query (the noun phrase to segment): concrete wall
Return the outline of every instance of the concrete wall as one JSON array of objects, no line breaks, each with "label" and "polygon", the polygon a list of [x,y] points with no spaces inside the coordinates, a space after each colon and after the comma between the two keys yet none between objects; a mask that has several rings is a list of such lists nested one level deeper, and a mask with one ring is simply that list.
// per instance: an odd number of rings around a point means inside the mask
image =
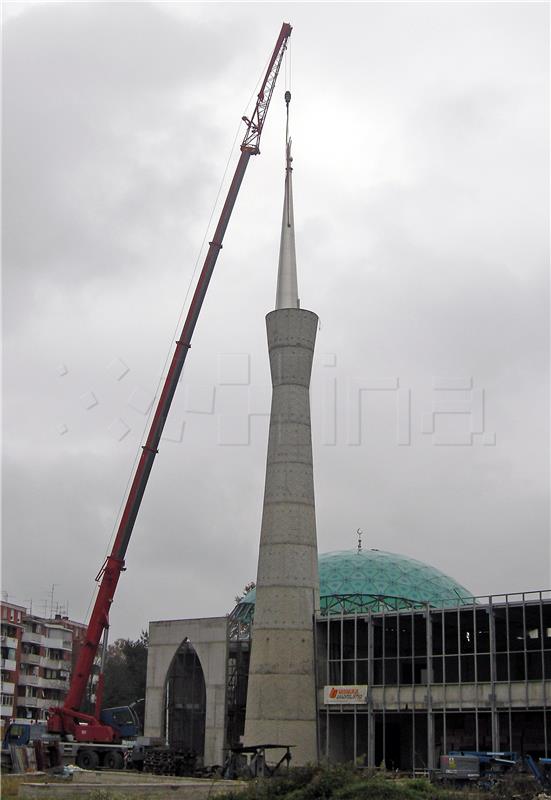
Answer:
[{"label": "concrete wall", "polygon": [[227,617],[217,617],[200,619],[161,621],[151,622],[149,626],[149,637],[144,732],[146,736],[161,737],[164,741],[164,700],[167,675],[176,652],[186,637],[194,647],[203,670],[206,689],[205,745],[204,760],[206,765],[223,764],[223,749],[225,741],[225,706],[227,650]]},{"label": "concrete wall", "polygon": [[317,761],[317,735],[313,614],[319,607],[319,585],[313,475],[309,394],[310,377],[318,319],[311,311],[287,308],[272,312],[266,317],[273,389],[262,524],[261,530],[245,728],[245,745],[267,742],[293,746],[293,764],[298,765]]},{"label": "concrete wall", "polygon": [[[492,692],[494,692],[496,712],[510,709],[541,709],[548,704],[547,698],[551,697],[551,681],[530,681],[527,685],[523,682],[497,683],[492,687],[492,683],[434,684],[429,687],[425,685],[414,686],[409,685],[380,687],[376,686],[371,689],[374,711],[400,711],[416,709],[422,711],[428,710],[428,694],[430,690],[431,704],[433,711],[468,711],[477,708],[481,711],[490,711],[492,707]],[[318,690],[319,707],[325,709],[323,687]],[[340,706],[329,706],[330,710],[340,709]]]}]

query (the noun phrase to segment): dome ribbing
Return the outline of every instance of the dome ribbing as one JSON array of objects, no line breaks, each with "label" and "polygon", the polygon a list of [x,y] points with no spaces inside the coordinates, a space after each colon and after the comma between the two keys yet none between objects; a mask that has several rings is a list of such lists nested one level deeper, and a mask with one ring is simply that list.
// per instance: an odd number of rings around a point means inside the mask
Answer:
[{"label": "dome ribbing", "polygon": [[[452,578],[432,566],[407,556],[372,549],[363,551],[349,550],[326,553],[319,555],[320,594],[320,605],[322,613],[343,611],[347,613],[389,610],[422,606],[428,604],[433,607],[449,608],[466,603],[472,603],[472,593]],[[252,617],[256,594],[254,589],[245,595],[232,614],[234,618]]]}]

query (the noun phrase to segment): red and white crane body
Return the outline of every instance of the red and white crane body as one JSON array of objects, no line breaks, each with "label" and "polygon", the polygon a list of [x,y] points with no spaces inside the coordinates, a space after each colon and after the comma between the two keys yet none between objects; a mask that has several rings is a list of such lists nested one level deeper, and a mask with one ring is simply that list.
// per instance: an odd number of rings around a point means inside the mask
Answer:
[{"label": "red and white crane body", "polygon": [[192,337],[235,203],[250,157],[259,153],[259,144],[269,105],[292,28],[290,24],[283,23],[250,120],[243,116],[247,128],[241,147],[241,153],[213,238],[210,243],[184,325],[176,346],[145,443],[131,484],[112,549],[96,578],[99,587],[85,638],[71,681],[69,691],[63,706],[49,708],[48,732],[73,736],[76,742],[112,743],[120,738],[114,728],[100,721],[101,699],[101,685],[97,693],[96,712],[94,716],[80,711],[101,639],[109,624],[109,612],[121,573],[124,569],[125,555],[153,464],[165,424],[191,342]]}]

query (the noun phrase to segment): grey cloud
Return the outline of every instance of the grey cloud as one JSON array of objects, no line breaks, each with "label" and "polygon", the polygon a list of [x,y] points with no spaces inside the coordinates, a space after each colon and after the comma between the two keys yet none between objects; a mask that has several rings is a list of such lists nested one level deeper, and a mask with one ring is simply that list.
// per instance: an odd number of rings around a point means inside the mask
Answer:
[{"label": "grey cloud", "polygon": [[[4,93],[4,331],[4,587],[23,600],[55,582],[78,616],[84,614],[95,569],[100,565],[146,418],[127,404],[134,391],[150,392],[157,382],[237,120],[284,17],[293,22],[293,131],[299,284],[302,304],[321,315],[313,387],[315,476],[320,550],[354,547],[356,528],[364,528],[367,545],[406,553],[440,567],[477,592],[531,589],[549,584],[548,273],[548,168],[546,7],[526,4],[205,5],[53,4],[31,8],[6,23]],[[272,103],[260,157],[253,160],[240,195],[169,423],[187,422],[182,443],[163,443],[139,517],[112,618],[114,635],[135,635],[153,618],[225,613],[235,594],[256,570],[266,443],[265,421],[255,420],[251,447],[218,447],[216,415],[187,413],[184,388],[216,385],[219,353],[248,353],[254,390],[261,390],[269,380],[263,316],[273,303],[282,194],[283,75]],[[434,376],[471,376],[486,393],[486,430],[497,433],[496,447],[435,447],[420,425],[432,406]],[[412,447],[396,446],[395,397],[389,392],[365,398],[363,445],[348,446],[346,388],[355,377],[397,377],[412,393]],[[329,447],[323,440],[324,391],[333,375],[338,381],[338,443]],[[109,424],[121,417],[132,430],[120,443],[109,434]],[[106,368],[118,356],[130,370],[118,383]],[[219,412],[246,415],[249,406],[222,400]],[[87,411],[78,398],[91,390],[99,403]],[[323,353],[337,354],[336,368],[323,366]],[[40,563],[29,562],[28,550],[41,546]],[[461,428],[468,420],[440,421]]]},{"label": "grey cloud", "polygon": [[[89,281],[129,278],[149,255],[158,257],[157,269],[167,263],[161,241],[179,225],[193,220],[197,203],[203,192],[213,193],[213,177],[206,150],[220,143],[220,130],[202,122],[200,115],[180,102],[191,88],[206,87],[230,65],[235,54],[215,28],[207,31],[195,23],[173,20],[152,4],[68,4],[35,8],[9,22],[5,38],[4,71],[3,189],[4,193],[4,263],[6,290],[18,305],[25,303],[25,292],[43,290],[56,279],[60,286],[84,288]],[[218,53],[217,60],[208,56],[211,49]]]}]

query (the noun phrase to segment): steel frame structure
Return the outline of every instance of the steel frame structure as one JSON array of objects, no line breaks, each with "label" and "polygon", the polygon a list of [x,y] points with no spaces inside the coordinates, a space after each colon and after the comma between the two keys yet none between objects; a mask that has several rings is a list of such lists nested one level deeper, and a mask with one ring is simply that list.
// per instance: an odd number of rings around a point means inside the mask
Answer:
[{"label": "steel frame structure", "polygon": [[[400,767],[416,771],[436,768],[439,755],[451,749],[536,750],[539,755],[548,757],[551,746],[551,591],[476,597],[469,606],[383,610],[361,614],[327,614],[316,619],[318,646],[318,685],[368,684],[367,704],[355,706],[323,706],[322,691],[318,691],[321,755],[329,760],[355,760],[363,756],[367,765],[375,766],[382,761],[396,761],[396,746],[392,743],[399,726],[399,741],[409,741],[409,754],[402,753]],[[343,749],[344,739],[352,744]]]}]

